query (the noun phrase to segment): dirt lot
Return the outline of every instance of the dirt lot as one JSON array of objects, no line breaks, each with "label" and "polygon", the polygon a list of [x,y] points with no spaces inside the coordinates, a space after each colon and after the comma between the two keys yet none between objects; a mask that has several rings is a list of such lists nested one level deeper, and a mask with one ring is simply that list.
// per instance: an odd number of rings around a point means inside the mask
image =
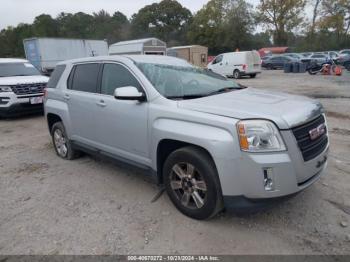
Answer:
[{"label": "dirt lot", "polygon": [[175,209],[165,194],[156,203],[151,203],[151,199],[157,194],[157,187],[145,176],[134,170],[116,165],[107,161],[86,156],[74,161],[65,161],[55,156],[44,118],[37,116],[8,120],[0,120],[0,254],[184,254],[350,254],[350,73],[346,72],[342,77],[324,76],[312,76],[305,74],[284,74],[280,71],[265,71],[255,79],[242,79],[238,81],[249,86],[306,95],[320,99],[327,109],[331,146],[329,164],[326,174],[314,185],[294,198],[263,213],[241,216],[225,213],[209,221],[199,222],[185,217]]}]

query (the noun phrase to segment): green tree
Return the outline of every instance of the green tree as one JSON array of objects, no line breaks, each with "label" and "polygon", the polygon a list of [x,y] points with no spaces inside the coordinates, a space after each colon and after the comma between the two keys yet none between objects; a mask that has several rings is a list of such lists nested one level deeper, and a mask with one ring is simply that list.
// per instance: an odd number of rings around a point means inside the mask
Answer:
[{"label": "green tree", "polygon": [[54,37],[58,36],[58,24],[56,20],[51,17],[52,16],[45,14],[43,14],[36,17],[33,24],[33,31],[34,35],[40,37],[40,36],[49,37]]},{"label": "green tree", "polygon": [[189,42],[195,44],[201,44],[209,47],[211,53],[216,53],[226,51],[232,51],[237,48],[242,49],[250,49],[251,45],[250,40],[252,32],[254,28],[252,6],[243,0],[211,0],[200,10],[197,13],[194,17],[187,34]]},{"label": "green tree", "polygon": [[345,41],[349,37],[350,21],[350,0],[323,0],[322,5],[322,18],[320,22],[320,27],[323,29],[327,29],[335,32],[338,41]]},{"label": "green tree", "polygon": [[271,37],[269,33],[270,32],[262,32],[251,35],[250,39],[252,48],[257,50],[263,47],[268,47],[272,45],[271,41]]},{"label": "green tree", "polygon": [[27,24],[20,24],[16,27],[9,27],[5,29],[0,32],[0,57],[24,57],[23,39],[32,37],[33,33],[32,26]]},{"label": "green tree", "polygon": [[90,38],[92,34],[92,28],[94,20],[93,16],[82,12],[79,12],[75,14],[65,13],[60,13],[57,18],[57,20],[59,27],[59,36],[71,38]]},{"label": "green tree", "polygon": [[98,39],[107,39],[110,44],[114,43],[118,41],[123,40],[127,38],[127,30],[129,27],[129,22],[126,16],[120,12],[115,12],[111,17],[108,12],[102,10],[97,13],[93,13],[93,18],[94,22],[91,28],[92,32],[92,37]]},{"label": "green tree", "polygon": [[286,45],[288,42],[288,33],[294,29],[301,26],[304,18],[304,14],[303,11],[306,4],[306,0],[260,0],[260,4],[258,6],[258,11],[257,20],[268,28],[271,29],[275,46],[276,45]]},{"label": "green tree", "polygon": [[153,36],[157,37],[166,42],[172,41],[178,43],[183,42],[186,28],[191,19],[192,15],[190,11],[182,6],[181,4],[174,0],[164,0],[159,3],[155,3],[144,7],[140,9],[138,13],[133,15],[131,23],[131,27],[132,37],[136,38]]}]

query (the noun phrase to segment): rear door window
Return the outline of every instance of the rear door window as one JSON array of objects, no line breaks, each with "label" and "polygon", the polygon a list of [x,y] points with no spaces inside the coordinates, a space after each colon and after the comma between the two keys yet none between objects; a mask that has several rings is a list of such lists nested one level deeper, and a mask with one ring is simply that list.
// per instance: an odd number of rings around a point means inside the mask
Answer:
[{"label": "rear door window", "polygon": [[57,85],[66,67],[66,65],[58,65],[56,67],[51,75],[49,80],[47,84],[47,88],[56,88]]},{"label": "rear door window", "polygon": [[122,65],[118,64],[110,64],[108,63],[104,65],[103,70],[101,88],[101,94],[112,95],[114,95],[114,92],[116,88],[131,86],[135,87],[140,91],[142,91],[142,88],[138,81],[129,70]]},{"label": "rear door window", "polygon": [[72,77],[72,82],[69,86],[70,89],[78,91],[88,92],[93,93],[97,93],[97,85],[100,66],[100,64],[96,63],[90,63],[88,64],[84,64],[76,65],[74,69],[74,74]]}]

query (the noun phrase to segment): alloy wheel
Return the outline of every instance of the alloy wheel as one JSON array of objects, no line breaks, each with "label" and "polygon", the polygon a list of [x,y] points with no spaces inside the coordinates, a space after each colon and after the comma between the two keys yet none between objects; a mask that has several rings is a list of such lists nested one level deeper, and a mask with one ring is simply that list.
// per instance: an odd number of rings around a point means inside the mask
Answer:
[{"label": "alloy wheel", "polygon": [[54,132],[54,143],[58,153],[61,157],[66,157],[67,155],[68,150],[67,143],[66,139],[63,133],[60,129],[56,129]]},{"label": "alloy wheel", "polygon": [[207,195],[207,187],[206,183],[198,170],[192,164],[188,163],[178,163],[173,166],[170,176],[170,185],[173,192],[182,205],[187,208],[194,209],[199,209],[203,207],[206,201]]}]

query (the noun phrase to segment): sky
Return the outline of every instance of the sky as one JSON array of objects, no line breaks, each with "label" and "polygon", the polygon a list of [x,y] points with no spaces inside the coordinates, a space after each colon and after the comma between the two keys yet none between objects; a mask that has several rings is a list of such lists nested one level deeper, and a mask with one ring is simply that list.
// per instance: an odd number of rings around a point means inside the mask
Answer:
[{"label": "sky", "polygon": [[[55,18],[59,13],[64,12],[70,13],[83,12],[91,14],[100,10],[103,9],[112,14],[116,11],[120,11],[130,18],[132,14],[136,13],[140,9],[146,5],[156,2],[160,2],[160,0],[0,0],[0,30],[9,26],[16,26],[20,23],[32,23],[35,17],[43,13],[48,14]],[[193,12],[193,13],[199,10],[202,6],[208,2],[208,0],[178,0],[181,4]],[[259,2],[259,0],[248,0],[249,3],[255,4]]]}]

